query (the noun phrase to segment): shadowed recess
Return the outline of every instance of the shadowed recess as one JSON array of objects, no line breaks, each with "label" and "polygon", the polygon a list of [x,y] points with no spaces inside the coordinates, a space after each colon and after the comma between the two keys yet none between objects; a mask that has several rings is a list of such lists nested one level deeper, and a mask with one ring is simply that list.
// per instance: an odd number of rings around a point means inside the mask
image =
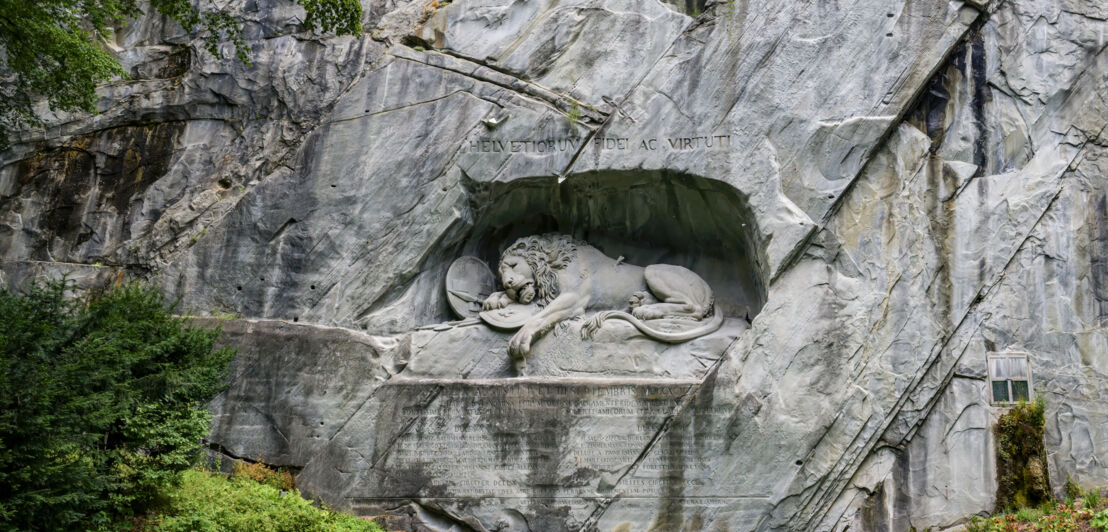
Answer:
[{"label": "shadowed recess", "polygon": [[753,317],[766,301],[762,263],[750,236],[755,232],[753,217],[740,194],[727,185],[718,181],[678,173],[645,172],[596,172],[571,176],[559,185],[554,177],[522,179],[506,183],[474,184],[471,198],[473,225],[457,256],[476,255],[495,269],[501,251],[519,237],[548,232],[566,233],[590,243],[613,258],[623,257],[626,262],[642,266],[663,263],[685,266],[702,276],[714,290],[717,303],[727,317]]}]

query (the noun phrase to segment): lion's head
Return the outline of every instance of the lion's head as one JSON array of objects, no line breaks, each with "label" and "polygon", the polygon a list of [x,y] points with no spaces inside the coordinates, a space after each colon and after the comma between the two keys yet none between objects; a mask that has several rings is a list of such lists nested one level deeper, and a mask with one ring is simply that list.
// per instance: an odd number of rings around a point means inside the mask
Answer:
[{"label": "lion's head", "polygon": [[[501,280],[510,298],[525,304],[536,301],[540,306],[544,306],[557,296],[560,290],[555,271],[567,267],[575,258],[578,242],[566,235],[550,233],[542,235],[523,237],[516,241],[503,252],[498,266]],[[519,259],[525,263],[525,268],[518,264]],[[520,279],[522,275],[531,279]]]}]

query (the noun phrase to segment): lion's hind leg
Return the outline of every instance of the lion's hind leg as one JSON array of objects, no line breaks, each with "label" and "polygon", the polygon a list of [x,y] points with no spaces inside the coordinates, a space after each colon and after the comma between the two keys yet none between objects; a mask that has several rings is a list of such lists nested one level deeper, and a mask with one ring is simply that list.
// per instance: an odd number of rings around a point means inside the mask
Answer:
[{"label": "lion's hind leg", "polygon": [[660,302],[638,306],[632,309],[632,315],[643,320],[662,318],[675,318],[702,319],[711,310],[713,299],[710,287],[700,276],[684,267],[673,265],[660,264],[648,266],[644,269],[644,277],[648,288]]}]

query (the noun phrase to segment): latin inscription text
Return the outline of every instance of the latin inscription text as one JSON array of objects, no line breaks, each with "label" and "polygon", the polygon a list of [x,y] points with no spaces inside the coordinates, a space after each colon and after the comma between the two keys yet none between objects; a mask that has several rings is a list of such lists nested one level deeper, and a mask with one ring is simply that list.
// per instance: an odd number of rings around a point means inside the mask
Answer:
[{"label": "latin inscription text", "polygon": [[707,136],[683,136],[652,138],[608,137],[596,137],[589,139],[573,137],[542,139],[509,139],[487,138],[471,139],[465,142],[466,151],[470,153],[534,153],[541,154],[578,151],[583,148],[604,151],[683,151],[713,149],[726,149],[731,147],[731,135],[709,135]]}]

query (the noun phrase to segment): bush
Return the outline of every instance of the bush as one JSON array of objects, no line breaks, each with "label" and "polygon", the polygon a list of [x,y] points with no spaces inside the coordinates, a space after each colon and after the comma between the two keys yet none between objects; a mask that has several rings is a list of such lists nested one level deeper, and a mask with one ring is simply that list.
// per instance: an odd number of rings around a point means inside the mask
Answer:
[{"label": "bush", "polygon": [[23,294],[0,289],[0,452],[0,526],[24,530],[111,529],[148,505],[160,488],[175,483],[181,471],[190,467],[211,420],[205,404],[220,390],[232,350],[212,348],[219,332],[189,327],[174,316],[158,291],[135,283],[79,299],[67,298],[65,281],[33,286]]},{"label": "bush", "polygon": [[269,485],[258,483],[247,477],[238,475],[228,478],[191,468],[183,474],[181,484],[168,492],[166,503],[160,512],[148,517],[149,529],[164,532],[253,532],[257,531],[280,532],[383,532],[375,523],[347,514],[334,513],[314,506],[295,491],[284,491]]},{"label": "bush", "polygon": [[[1013,513],[998,515],[983,519],[974,517],[966,526],[967,532],[1090,532],[1094,531],[1108,532],[1108,501],[1104,501],[1097,488],[1082,493],[1081,500],[1076,501],[1071,497],[1064,501],[1044,501],[1036,508],[1025,507]],[[1080,489],[1076,483],[1068,488],[1071,492]]]},{"label": "bush", "polygon": [[274,469],[262,463],[258,463],[236,462],[233,467],[233,475],[248,478],[256,482],[275,488],[279,490],[288,491],[293,489],[295,484],[293,476],[287,469],[282,468]]},{"label": "bush", "polygon": [[1039,509],[1022,509],[1018,512],[995,516],[985,519],[976,518],[966,526],[967,532],[1076,532],[1089,529],[1084,526],[1095,518],[1091,511],[1070,503],[1051,503]]}]

